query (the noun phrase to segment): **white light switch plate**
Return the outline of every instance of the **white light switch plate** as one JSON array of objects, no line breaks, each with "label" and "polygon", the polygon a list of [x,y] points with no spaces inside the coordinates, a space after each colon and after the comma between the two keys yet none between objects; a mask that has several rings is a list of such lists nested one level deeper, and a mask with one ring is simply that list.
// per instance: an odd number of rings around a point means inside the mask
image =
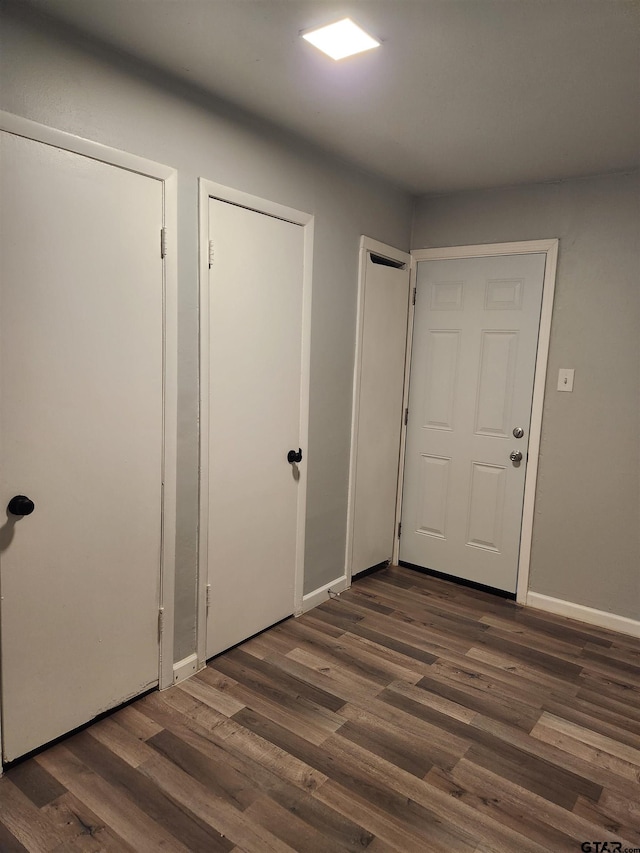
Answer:
[{"label": "white light switch plate", "polygon": [[574,373],[574,369],[559,369],[557,391],[571,392],[573,391]]}]

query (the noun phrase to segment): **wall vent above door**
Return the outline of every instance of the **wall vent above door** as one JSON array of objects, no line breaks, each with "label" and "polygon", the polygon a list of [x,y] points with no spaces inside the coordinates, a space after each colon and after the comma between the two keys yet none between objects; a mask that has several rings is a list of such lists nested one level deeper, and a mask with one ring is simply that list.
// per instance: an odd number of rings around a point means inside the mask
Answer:
[{"label": "wall vent above door", "polygon": [[399,261],[390,259],[380,255],[370,252],[369,256],[372,262],[375,264],[391,267],[398,269],[406,269],[406,263]]}]

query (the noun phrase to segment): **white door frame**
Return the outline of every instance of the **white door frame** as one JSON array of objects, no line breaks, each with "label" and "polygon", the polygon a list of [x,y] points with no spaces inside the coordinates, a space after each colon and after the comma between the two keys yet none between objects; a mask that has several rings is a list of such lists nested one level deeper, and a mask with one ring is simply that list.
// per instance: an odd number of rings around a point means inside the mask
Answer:
[{"label": "white door frame", "polygon": [[[197,625],[197,669],[203,668],[206,662],[207,603],[208,597],[208,557],[209,473],[208,443],[209,437],[209,361],[210,353],[209,330],[210,315],[209,294],[209,217],[208,202],[211,197],[293,223],[303,227],[304,243],[302,310],[302,342],[300,398],[300,439],[305,455],[308,460],[310,357],[312,274],[314,221],[313,215],[217,183],[200,177],[199,182],[199,306],[200,318],[199,471],[198,588]],[[298,485],[295,577],[292,613],[301,613],[303,601],[305,530],[308,464],[304,464],[299,468],[300,478]]]},{"label": "white door frame", "polygon": [[[544,253],[546,257],[537,353],[534,378],[531,419],[525,479],[516,594],[517,603],[525,605],[528,590],[533,526],[545,387],[559,243],[558,239],[540,240],[412,250],[415,277],[419,261],[459,259],[521,254]],[[404,469],[401,463],[398,487],[398,503],[396,519],[396,529],[401,516],[401,505]],[[411,353],[411,339],[407,346],[407,360],[405,380],[405,396],[408,392]],[[393,562],[397,564],[399,556],[399,540],[397,536],[394,545]],[[404,461],[406,424],[402,433],[401,457]],[[410,338],[413,330],[413,316],[411,321]]]},{"label": "white door frame", "polygon": [[[355,353],[352,406],[351,444],[348,493],[347,527],[344,577],[331,584],[332,591],[337,591],[350,586],[352,581],[353,544],[355,517],[355,495],[361,383],[362,369],[362,351],[364,331],[365,288],[368,253],[372,252],[400,263],[406,264],[410,272],[410,293],[413,286],[413,269],[414,263],[411,255],[396,248],[363,235],[360,240]],[[414,306],[410,298],[407,321],[407,339],[409,347],[412,327]],[[400,462],[404,457],[404,429],[401,433]],[[403,412],[405,406],[406,386],[406,376],[403,397]]]},{"label": "white door frame", "polygon": [[[165,689],[173,684],[173,658],[175,561],[177,419],[177,173],[174,169],[140,157],[27,119],[4,111],[0,111],[0,130],[58,148],[161,181],[163,190],[163,224],[164,238],[163,289],[163,442],[161,547],[159,621],[161,627],[159,647],[159,689]],[[105,246],[109,246],[109,235],[105,234]],[[158,238],[158,252],[161,246],[161,234]]]}]

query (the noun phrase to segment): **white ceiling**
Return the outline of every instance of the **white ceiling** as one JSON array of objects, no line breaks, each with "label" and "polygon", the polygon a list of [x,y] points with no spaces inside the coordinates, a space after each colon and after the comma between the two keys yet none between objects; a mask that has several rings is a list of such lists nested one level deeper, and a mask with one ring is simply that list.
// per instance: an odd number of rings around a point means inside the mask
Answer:
[{"label": "white ceiling", "polygon": [[[342,157],[417,194],[562,179],[637,168],[640,161],[640,4],[636,0],[279,0],[29,0],[35,5],[126,53],[131,53],[289,130]],[[379,49],[335,63],[299,37],[300,31],[347,15],[384,42]]]}]

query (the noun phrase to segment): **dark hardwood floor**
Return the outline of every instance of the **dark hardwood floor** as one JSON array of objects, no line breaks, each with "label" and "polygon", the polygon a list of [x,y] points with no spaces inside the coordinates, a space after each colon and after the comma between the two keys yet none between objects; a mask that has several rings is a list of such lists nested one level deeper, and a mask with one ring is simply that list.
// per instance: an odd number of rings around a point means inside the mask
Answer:
[{"label": "dark hardwood floor", "polygon": [[511,602],[400,568],[390,568],[365,578],[339,597],[297,619],[291,619],[215,659],[199,675],[165,692],[151,694],[8,771],[0,783],[0,851],[15,851],[201,851],[337,853],[343,851],[422,853],[530,853],[588,850],[640,850],[640,640],[516,606]]}]

